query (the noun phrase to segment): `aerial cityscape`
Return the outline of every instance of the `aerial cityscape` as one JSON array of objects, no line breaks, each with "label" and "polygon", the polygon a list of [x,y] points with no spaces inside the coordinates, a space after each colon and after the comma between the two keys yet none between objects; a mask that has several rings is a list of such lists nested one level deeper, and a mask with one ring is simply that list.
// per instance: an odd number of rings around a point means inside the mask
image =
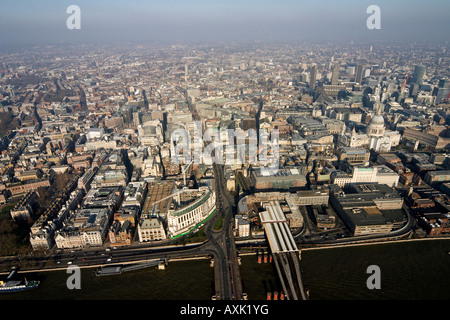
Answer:
[{"label": "aerial cityscape", "polygon": [[[71,299],[228,300],[263,301],[240,312],[263,315],[271,312],[264,303],[282,300],[370,299],[449,299],[449,278],[438,271],[450,267],[450,62],[448,34],[438,32],[426,39],[419,32],[415,42],[399,31],[399,39],[370,36],[370,32],[389,32],[388,10],[380,2],[381,16],[372,16],[367,4],[361,5],[360,36],[346,39],[321,39],[320,30],[316,40],[284,37],[261,39],[261,34],[246,40],[211,35],[217,26],[212,25],[206,40],[171,41],[169,29],[166,42],[145,37],[140,41],[117,34],[117,41],[70,38],[73,32],[89,33],[91,18],[87,3],[81,1],[72,11],[63,3],[58,17],[65,40],[48,41],[36,38],[30,30],[19,42],[19,30],[11,29],[11,38],[2,33],[0,52],[0,299]],[[420,281],[421,292],[396,283],[401,278],[387,269],[408,269],[404,282]],[[186,306],[175,311],[182,315],[212,315],[214,303],[211,310]],[[232,31],[239,33],[240,19],[249,8],[235,7],[237,17]],[[191,1],[201,13],[203,1]],[[449,31],[449,20],[441,28]],[[135,11],[138,25],[142,15]],[[175,21],[181,14],[178,10],[173,15]],[[448,13],[448,3],[441,9]]]}]

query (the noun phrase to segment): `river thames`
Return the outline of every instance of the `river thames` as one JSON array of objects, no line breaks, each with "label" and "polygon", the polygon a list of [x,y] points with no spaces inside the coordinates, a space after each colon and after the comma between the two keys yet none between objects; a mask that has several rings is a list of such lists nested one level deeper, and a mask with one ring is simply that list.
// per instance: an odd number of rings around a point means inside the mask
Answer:
[{"label": "river thames", "polygon": [[[301,263],[305,287],[309,290],[310,300],[383,300],[450,299],[450,278],[446,275],[450,267],[450,239],[390,243],[308,250],[302,250]],[[35,279],[41,280],[40,286],[36,289],[21,292],[0,294],[0,300],[126,300],[210,300],[214,292],[213,270],[208,259],[185,261],[170,261],[165,270],[159,270],[155,267],[125,273],[121,275],[96,277],[93,269],[81,269],[81,289],[67,289],[66,280],[70,275],[63,271],[32,274],[22,273],[28,280]],[[273,263],[258,263],[256,255],[242,255],[240,265],[244,291],[250,300],[266,300],[267,292],[282,291]],[[380,267],[381,289],[368,289],[366,282],[369,276],[367,269],[371,264]]]}]

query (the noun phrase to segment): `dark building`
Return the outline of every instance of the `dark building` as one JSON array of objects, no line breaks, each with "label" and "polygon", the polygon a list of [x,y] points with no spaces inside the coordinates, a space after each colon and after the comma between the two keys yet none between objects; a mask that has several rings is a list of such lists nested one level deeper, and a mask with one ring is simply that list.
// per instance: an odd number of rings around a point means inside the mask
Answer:
[{"label": "dark building", "polygon": [[315,65],[313,66],[312,67],[310,73],[310,82],[309,84],[310,88],[314,90],[316,86],[316,80],[317,70],[317,66]]},{"label": "dark building", "polygon": [[450,91],[450,83],[449,79],[443,79],[441,80],[440,80],[435,92],[436,96],[436,103],[448,102],[447,99],[449,97]]},{"label": "dark building", "polygon": [[356,68],[355,82],[359,83],[360,85],[362,82],[363,74],[363,70],[364,68],[362,64],[358,64]]},{"label": "dark building", "polygon": [[426,69],[424,65],[418,65],[416,66],[415,67],[414,72],[412,77],[411,84],[417,84],[421,85],[423,82],[423,77],[425,73],[425,69]]},{"label": "dark building", "polygon": [[256,130],[256,119],[242,119],[242,129],[245,130],[253,129]]},{"label": "dark building", "polygon": [[334,66],[332,74],[331,83],[331,85],[337,85],[338,83],[339,74],[340,70],[340,63],[336,63]]}]

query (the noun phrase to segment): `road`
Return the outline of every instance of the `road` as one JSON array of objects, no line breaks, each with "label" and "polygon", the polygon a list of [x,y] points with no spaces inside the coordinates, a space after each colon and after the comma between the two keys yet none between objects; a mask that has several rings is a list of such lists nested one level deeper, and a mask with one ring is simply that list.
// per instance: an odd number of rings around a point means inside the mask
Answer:
[{"label": "road", "polygon": [[[196,246],[153,248],[144,247],[128,248],[112,250],[104,248],[89,248],[77,251],[65,250],[51,250],[48,254],[0,258],[0,272],[9,272],[13,266],[20,266],[21,270],[41,270],[59,268],[65,268],[69,265],[74,264],[85,267],[112,264],[117,264],[161,258],[176,258],[202,256],[213,256],[215,260],[217,290],[217,298],[226,300],[231,299],[242,299],[242,286],[238,264],[237,253],[232,228],[234,199],[230,196],[225,188],[223,173],[223,166],[213,165],[216,190],[216,202],[217,208],[216,213],[205,225],[205,233],[209,241]],[[199,119],[195,106],[188,96],[186,90],[181,90],[186,94],[186,99],[195,119]],[[213,227],[218,218],[223,218],[222,230],[215,231]]]},{"label": "road", "polygon": [[[223,166],[215,164],[213,165],[217,211],[205,224],[205,234],[208,240],[202,243],[182,246],[178,245],[165,245],[171,242],[163,242],[156,244],[135,244],[131,246],[115,249],[103,248],[86,248],[76,251],[54,249],[44,255],[35,254],[31,255],[14,257],[0,257],[0,273],[8,273],[13,266],[19,266],[22,271],[33,270],[43,271],[57,268],[64,271],[71,263],[83,267],[90,267],[114,264],[123,264],[164,258],[168,260],[199,257],[213,257],[216,277],[216,298],[222,300],[238,300],[243,299],[243,292],[235,240],[233,234],[233,208],[235,204],[234,200],[225,188],[226,184],[224,180]],[[390,237],[401,237],[409,233],[416,225],[416,220],[408,211],[408,222],[404,227],[388,235],[381,235],[358,237],[352,236],[341,238],[340,234],[346,233],[344,229],[330,231],[319,234],[315,233],[310,225],[307,213],[303,212],[305,220],[304,227],[294,235],[298,244],[317,245],[342,244],[364,240],[382,240]],[[261,247],[261,242],[250,239],[246,242],[240,241],[239,247]],[[214,230],[215,223],[223,217],[222,230]]]},{"label": "road", "polygon": [[[231,224],[232,220],[232,207],[234,203],[224,188],[219,186],[217,192],[217,199],[218,209],[215,214],[205,225],[205,233],[209,240],[199,244],[181,246],[157,244],[140,244],[116,249],[98,248],[87,248],[75,251],[54,249],[43,255],[35,254],[22,256],[0,257],[0,272],[8,273],[13,266],[19,265],[23,271],[30,270],[41,270],[57,268],[66,268],[69,261],[80,266],[91,266],[118,263],[126,263],[151,259],[167,258],[168,259],[214,256],[216,262],[220,262],[221,287],[218,291],[223,292],[223,297],[238,297],[240,283],[239,270],[237,261],[236,246],[232,232]],[[323,237],[313,234],[305,238],[305,232],[301,232],[294,236],[298,245],[306,244],[318,246],[322,245],[343,244],[361,241],[369,241],[384,240],[393,237],[401,237],[408,234],[416,225],[416,220],[409,212],[407,224],[402,228],[387,235],[336,237]],[[252,247],[261,248],[262,243],[252,238],[247,241],[240,241],[238,247]],[[222,216],[224,217],[223,228],[219,231],[213,230],[214,223]],[[223,176],[219,170],[216,174],[219,184]],[[330,235],[336,231],[324,232]],[[230,286],[233,282],[234,289]]]},{"label": "road", "polygon": [[[206,228],[205,234],[212,245],[210,252],[214,255],[216,272],[219,277],[216,281],[218,288],[216,288],[217,296],[216,298],[222,300],[239,300],[243,298],[242,288],[242,284],[240,276],[236,247],[234,240],[232,224],[233,218],[233,212],[234,200],[229,194],[225,188],[223,173],[223,167],[214,163],[213,167],[215,180],[217,211],[216,216],[212,218]],[[222,229],[217,231],[213,229],[215,222],[223,217]]]},{"label": "road", "polygon": [[[209,256],[214,257],[216,271],[217,299],[226,300],[239,300],[243,298],[242,285],[239,269],[236,246],[232,229],[234,200],[225,188],[222,166],[214,165],[214,170],[216,194],[216,203],[217,209],[215,215],[205,223],[205,234],[209,240],[200,244],[180,246],[149,247],[145,245],[113,249],[107,248],[86,248],[82,250],[60,250],[54,249],[44,255],[36,256],[36,255],[0,258],[0,272],[9,272],[13,266],[19,266],[22,271],[30,270],[63,269],[72,264],[82,267],[97,266],[113,264],[124,264],[133,262],[165,258],[169,260],[176,258],[202,257]],[[214,230],[213,226],[220,218],[224,218],[221,230]]]},{"label": "road", "polygon": [[127,263],[164,258],[168,259],[194,257],[199,256],[204,258],[207,247],[202,244],[194,244],[196,245],[153,247],[126,247],[114,249],[97,247],[80,250],[53,250],[46,255],[34,256],[4,257],[0,259],[0,272],[8,272],[14,266],[19,266],[22,271],[31,270],[40,270],[60,268],[64,269],[71,264],[75,264],[81,267],[97,266],[101,265]]}]

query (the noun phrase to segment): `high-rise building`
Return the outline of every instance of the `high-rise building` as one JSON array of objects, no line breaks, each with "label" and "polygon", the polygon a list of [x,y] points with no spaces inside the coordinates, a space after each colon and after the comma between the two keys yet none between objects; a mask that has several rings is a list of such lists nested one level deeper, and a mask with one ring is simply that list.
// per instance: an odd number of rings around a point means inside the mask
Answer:
[{"label": "high-rise building", "polygon": [[412,77],[411,84],[417,84],[421,85],[423,82],[423,77],[425,73],[425,66],[423,65],[419,65],[415,66],[414,72]]},{"label": "high-rise building", "polygon": [[317,66],[315,65],[313,65],[310,72],[310,85],[309,83],[310,88],[314,90],[316,85]]},{"label": "high-rise building", "polygon": [[411,85],[410,90],[410,97],[412,97],[416,98],[419,92],[420,87],[419,84],[414,83],[414,84]]},{"label": "high-rise building", "polygon": [[362,83],[363,73],[363,66],[362,64],[358,64],[356,68],[356,72],[355,81],[356,82],[360,84]]},{"label": "high-rise building", "polygon": [[450,80],[448,79],[441,79],[439,82],[438,87],[436,90],[436,103],[448,102],[446,100],[450,93]]},{"label": "high-rise building", "polygon": [[299,82],[305,82],[305,84],[308,80],[308,76],[307,73],[302,72],[299,76]]},{"label": "high-rise building", "polygon": [[331,85],[337,85],[338,83],[339,74],[340,70],[340,63],[336,63],[334,66],[332,74],[331,83]]}]

